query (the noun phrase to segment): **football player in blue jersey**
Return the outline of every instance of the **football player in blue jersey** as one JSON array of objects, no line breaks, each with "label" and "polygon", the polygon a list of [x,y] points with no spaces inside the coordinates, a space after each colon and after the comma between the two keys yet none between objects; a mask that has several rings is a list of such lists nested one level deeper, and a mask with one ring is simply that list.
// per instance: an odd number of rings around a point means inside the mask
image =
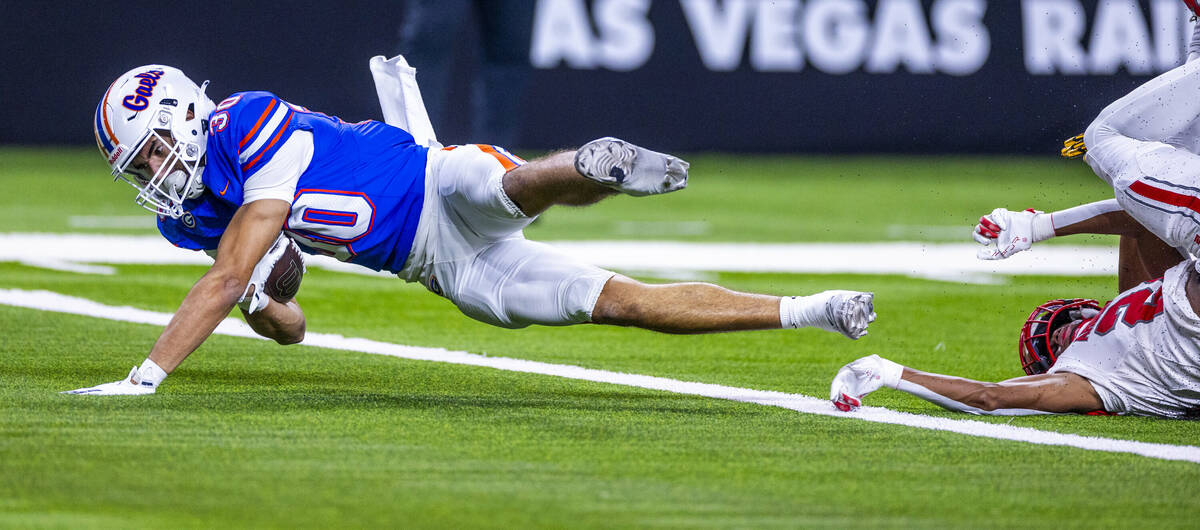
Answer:
[{"label": "football player in blue jersey", "polygon": [[386,270],[449,299],[467,316],[501,327],[590,323],[640,327],[672,334],[782,328],[817,327],[858,339],[874,318],[872,293],[833,290],[808,296],[783,297],[736,292],[706,283],[645,284],[573,259],[550,246],[526,240],[521,232],[541,213],[553,205],[588,205],[618,193],[641,196],[681,190],[687,183],[688,162],[613,138],[599,138],[577,149],[526,162],[497,146],[479,144],[439,148],[420,145],[408,131],[375,121],[351,123],[292,104],[266,92],[240,92],[215,105],[196,84],[175,68],[148,64],[125,73],[108,88],[92,119],[97,142],[113,173],[137,189],[136,203],[157,214],[160,233],[177,246],[210,252],[216,262],[192,288],[142,364],[121,381],[75,391],[88,395],[149,394],[239,305],[255,331],[284,344],[303,340],[305,317],[295,299],[280,303],[263,294],[262,280],[286,247],[295,243],[307,253],[328,255],[376,270]]}]

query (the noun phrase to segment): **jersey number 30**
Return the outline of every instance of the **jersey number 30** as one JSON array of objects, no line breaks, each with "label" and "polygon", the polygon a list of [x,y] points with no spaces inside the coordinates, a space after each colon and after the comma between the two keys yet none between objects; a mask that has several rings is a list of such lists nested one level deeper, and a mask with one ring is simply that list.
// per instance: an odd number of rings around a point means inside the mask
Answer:
[{"label": "jersey number 30", "polygon": [[285,230],[301,239],[303,244],[331,255],[342,261],[350,261],[354,256],[353,243],[365,237],[372,230],[375,207],[364,193],[343,191],[302,189],[298,191],[292,205],[291,213],[285,224]]}]

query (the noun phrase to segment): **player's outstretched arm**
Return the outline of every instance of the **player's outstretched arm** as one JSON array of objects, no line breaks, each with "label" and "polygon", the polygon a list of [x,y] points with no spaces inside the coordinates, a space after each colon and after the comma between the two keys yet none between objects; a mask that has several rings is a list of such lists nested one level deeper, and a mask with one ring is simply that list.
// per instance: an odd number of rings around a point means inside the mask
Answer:
[{"label": "player's outstretched arm", "polygon": [[305,332],[305,318],[301,308],[294,298],[306,269],[300,247],[288,236],[281,233],[273,245],[255,266],[249,283],[238,305],[247,323],[258,334],[284,345],[298,343],[303,340]]},{"label": "player's outstretched arm", "polygon": [[1089,381],[1077,375],[1068,373],[1043,374],[1012,379],[997,384],[913,370],[873,354],[852,362],[839,371],[831,386],[831,399],[840,410],[849,411],[860,407],[864,396],[882,387],[904,391],[948,409],[972,414],[1009,416],[1060,413],[1083,413],[1103,409],[1103,403]]},{"label": "player's outstretched arm", "polygon": [[1124,211],[1114,198],[1078,206],[1049,214],[1054,237],[1079,234],[1131,235],[1144,230],[1141,225]]},{"label": "player's outstretched arm", "polygon": [[283,200],[264,199],[244,205],[236,212],[219,244],[217,258],[213,266],[192,288],[152,349],[149,358],[169,374],[205,340],[242,297],[255,266],[275,241],[290,209],[290,205]]},{"label": "player's outstretched arm", "polygon": [[264,199],[244,205],[235,214],[220,242],[216,262],[192,288],[154,345],[148,358],[124,380],[69,392],[90,395],[128,395],[153,393],[162,380],[202,343],[228,314],[242,297],[255,267],[276,240],[291,205],[282,200]]},{"label": "player's outstretched arm", "polygon": [[985,247],[976,252],[979,259],[993,260],[1004,259],[1030,248],[1034,243],[1055,237],[1074,234],[1101,234],[1124,235],[1136,230],[1141,226],[1123,211],[1115,199],[1109,199],[1050,213],[1033,210],[1015,211],[999,208],[981,217],[973,232],[974,239]]}]

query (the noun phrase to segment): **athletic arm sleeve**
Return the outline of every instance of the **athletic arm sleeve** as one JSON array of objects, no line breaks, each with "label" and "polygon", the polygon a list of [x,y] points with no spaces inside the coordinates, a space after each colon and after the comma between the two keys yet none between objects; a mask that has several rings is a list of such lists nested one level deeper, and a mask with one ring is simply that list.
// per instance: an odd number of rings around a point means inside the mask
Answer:
[{"label": "athletic arm sleeve", "polygon": [[277,199],[292,203],[299,177],[308,167],[312,159],[314,148],[312,133],[308,131],[296,130],[265,165],[246,180],[243,193],[243,204],[263,199]]},{"label": "athletic arm sleeve", "polygon": [[921,385],[902,379],[893,388],[916,396],[947,409],[977,415],[1011,416],[1044,415],[1054,413],[1028,409],[999,409],[988,411],[967,405],[932,391]]},{"label": "athletic arm sleeve", "polygon": [[1111,212],[1123,210],[1116,199],[1109,199],[1079,206],[1056,212],[1050,215],[1053,228],[1056,231],[1061,228],[1068,226]]}]

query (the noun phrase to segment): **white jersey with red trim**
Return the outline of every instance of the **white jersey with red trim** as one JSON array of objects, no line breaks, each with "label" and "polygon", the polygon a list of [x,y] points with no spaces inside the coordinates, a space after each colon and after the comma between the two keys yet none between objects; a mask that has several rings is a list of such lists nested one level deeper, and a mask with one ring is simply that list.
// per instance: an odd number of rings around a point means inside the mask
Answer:
[{"label": "white jersey with red trim", "polygon": [[1200,318],[1192,308],[1186,294],[1186,284],[1189,274],[1193,274],[1194,261],[1185,261],[1165,272],[1164,278],[1144,283],[1124,292],[1106,305],[1099,315],[1087,321],[1076,330],[1074,341],[1065,349],[1049,372],[1066,372],[1078,374],[1091,382],[1103,401],[1105,410],[1114,413],[1176,418],[1200,417]]}]

